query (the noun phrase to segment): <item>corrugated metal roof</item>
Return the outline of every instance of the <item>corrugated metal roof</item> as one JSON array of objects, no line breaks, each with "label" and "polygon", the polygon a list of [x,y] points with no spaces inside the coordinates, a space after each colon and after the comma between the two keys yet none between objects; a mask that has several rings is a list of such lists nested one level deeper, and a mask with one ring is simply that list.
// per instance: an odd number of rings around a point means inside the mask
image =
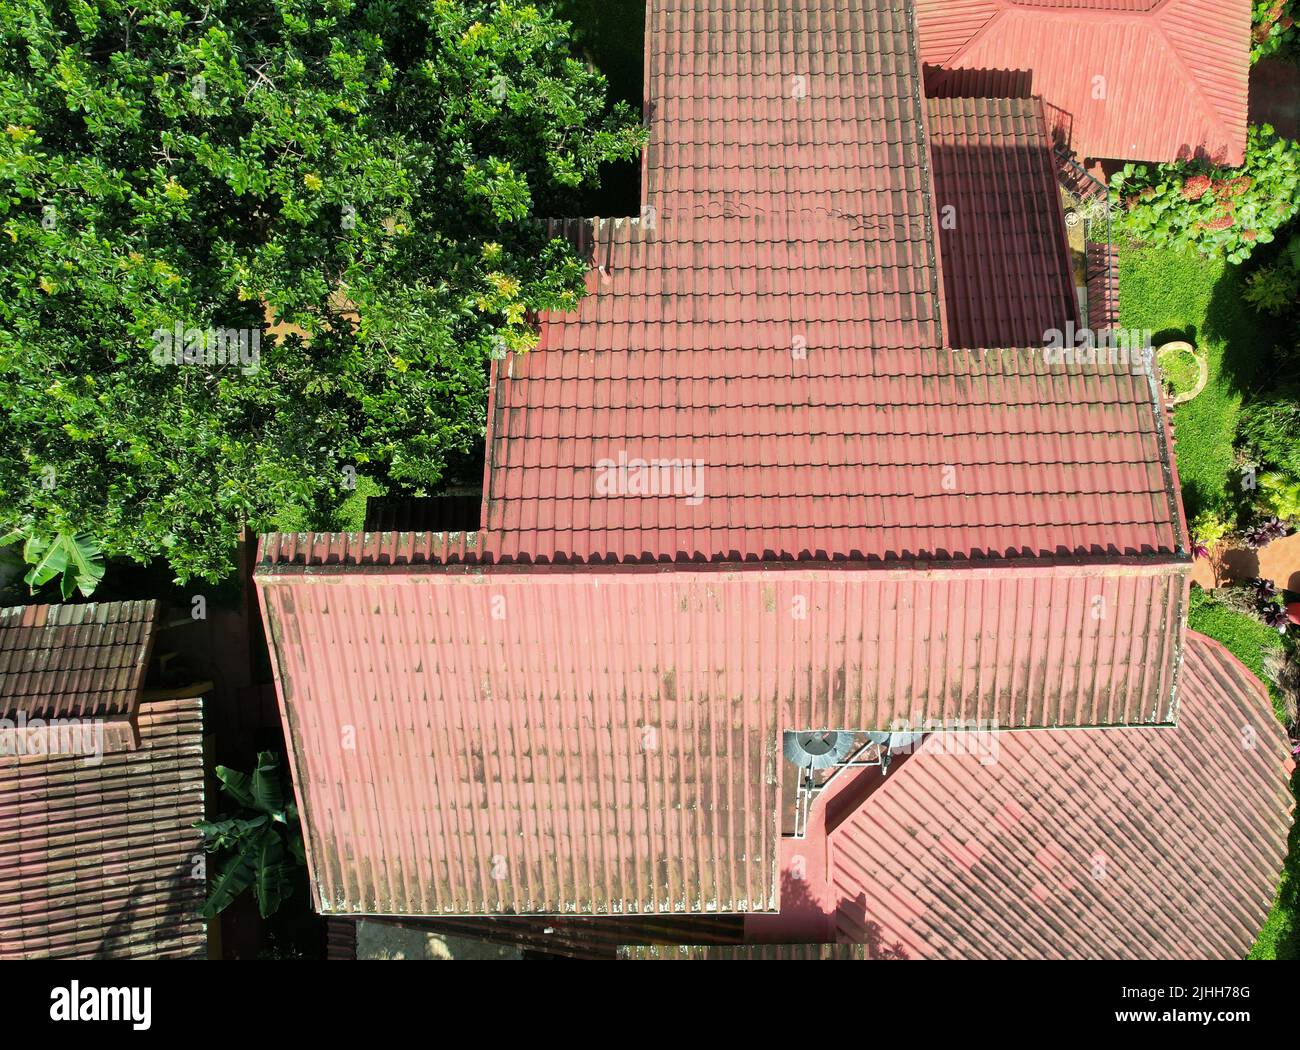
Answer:
[{"label": "corrugated metal roof", "polygon": [[1068,324],[1080,325],[1063,211],[1057,191],[1056,166],[1040,99],[939,98],[928,101],[931,154],[944,279],[948,344],[955,347],[1046,346],[1050,329],[1065,333]]},{"label": "corrugated metal roof", "polygon": [[194,877],[196,861],[202,856],[201,835],[190,826],[204,815],[202,708],[199,698],[144,702],[137,713],[141,742],[139,749],[106,748],[99,765],[83,753],[0,755],[0,958],[116,958],[205,957],[207,924],[197,915],[204,898],[205,882]]},{"label": "corrugated metal roof", "polygon": [[933,572],[794,567],[740,571],[496,571],[261,569],[257,577],[307,832],[312,875],[322,911],[382,914],[601,913],[774,910],[780,730],[787,727],[883,728],[898,720],[985,719],[1002,726],[1152,723],[1171,720],[1185,585],[1182,566],[1031,567]]},{"label": "corrugated metal roof", "polygon": [[745,961],[842,960],[866,960],[866,946],[854,944],[767,944],[730,946],[707,945],[675,946],[651,945],[625,945],[618,948],[618,958],[622,960]]},{"label": "corrugated metal roof", "polygon": [[35,605],[0,608],[0,718],[13,719],[22,711],[27,718],[129,716],[138,702],[148,662],[156,616],[156,601],[90,603],[79,605]]},{"label": "corrugated metal roof", "polygon": [[995,719],[1002,727],[1139,724],[1170,722],[1179,633],[1185,602],[1186,566],[1139,562],[1088,566],[1024,563],[996,568],[870,569],[828,564],[652,570],[283,572],[258,571],[283,686],[313,708],[375,697],[374,702],[488,704],[663,700],[683,703],[708,699],[755,705],[782,704],[790,727],[886,729],[896,720]]},{"label": "corrugated metal roof", "polygon": [[746,704],[671,676],[607,646],[638,646],[639,637],[600,638],[600,632],[628,627],[627,617],[606,616],[599,600],[658,602],[667,598],[662,590],[520,575],[497,586],[485,579],[432,574],[259,576],[280,691],[293,746],[295,782],[307,821],[309,853],[321,911],[381,914],[732,911],[775,909],[776,703],[756,697]]},{"label": "corrugated metal roof", "polygon": [[1178,728],[1001,734],[995,761],[984,766],[976,755],[921,752],[905,759],[855,813],[831,833],[831,866],[840,939],[888,944],[907,958],[1243,958],[1271,907],[1286,850],[1294,800],[1289,789],[1289,746],[1262,686],[1218,643],[1189,632],[1185,649]]},{"label": "corrugated metal roof", "polygon": [[1245,150],[1251,13],[1250,0],[1121,0],[1024,4],[1013,0],[916,0],[922,61],[954,72],[926,80],[930,94],[999,94],[1018,72],[1032,71],[1032,91],[1045,99],[1053,129],[1080,157],[1168,162],[1198,153],[1230,165],[1241,164]]}]

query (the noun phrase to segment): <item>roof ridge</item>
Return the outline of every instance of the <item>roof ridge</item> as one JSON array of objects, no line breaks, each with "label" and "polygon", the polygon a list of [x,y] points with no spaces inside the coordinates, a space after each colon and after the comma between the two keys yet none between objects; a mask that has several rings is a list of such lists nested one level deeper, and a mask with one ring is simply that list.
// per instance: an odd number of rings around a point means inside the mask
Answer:
[{"label": "roof ridge", "polygon": [[[1168,552],[1135,554],[1024,555],[1017,557],[854,559],[828,557],[770,559],[577,561],[436,561],[426,557],[400,560],[395,544],[422,555],[425,545],[447,536],[463,537],[467,534],[423,531],[387,532],[271,533],[260,536],[255,576],[270,576],[309,572],[313,576],[349,574],[378,575],[442,574],[504,577],[562,575],[625,576],[699,573],[703,574],[818,571],[859,572],[906,577],[918,575],[933,579],[981,572],[1012,576],[1056,575],[1069,576],[1139,576],[1181,573],[1190,570],[1191,558]],[[486,528],[474,534],[483,539],[486,554],[491,555],[490,538],[503,530]],[[296,542],[287,546],[281,539],[292,536]],[[298,537],[310,537],[300,547]]]},{"label": "roof ridge", "polygon": [[[997,5],[997,9],[981,27],[974,33],[954,52],[942,63],[941,68],[947,73],[951,73],[957,66],[958,61],[972,48],[974,44],[987,35],[991,27],[998,23],[1012,7],[1007,0],[992,0]],[[915,3],[912,7],[915,16]]]},{"label": "roof ridge", "polygon": [[1211,116],[1218,131],[1225,140],[1231,138],[1232,130],[1228,125],[1218,103],[1206,94],[1200,78],[1193,72],[1195,64],[1169,36],[1164,23],[1163,15],[1167,8],[1176,8],[1184,4],[1184,0],[1161,0],[1160,4],[1147,13],[1156,27],[1161,45],[1177,60],[1171,64],[1176,67],[1178,75],[1190,88],[1200,101],[1204,112]]}]

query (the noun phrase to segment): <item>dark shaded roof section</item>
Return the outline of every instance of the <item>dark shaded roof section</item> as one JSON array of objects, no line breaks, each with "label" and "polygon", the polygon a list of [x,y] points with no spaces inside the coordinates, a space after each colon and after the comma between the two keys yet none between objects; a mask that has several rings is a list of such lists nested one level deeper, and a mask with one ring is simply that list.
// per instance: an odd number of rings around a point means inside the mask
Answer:
[{"label": "dark shaded roof section", "polygon": [[623,960],[742,961],[847,960],[864,960],[868,958],[866,946],[861,944],[766,944],[731,946],[697,945],[686,946],[634,945],[619,946],[618,957]]},{"label": "dark shaded roof section", "polygon": [[508,917],[367,918],[363,919],[328,918],[331,941],[346,945],[343,934],[335,934],[335,927],[342,924],[355,930],[357,922],[378,923],[445,937],[460,937],[514,947],[531,954],[562,958],[609,961],[617,957],[618,947],[627,943],[676,945],[682,943],[739,945],[745,938],[743,915],[700,915],[658,916],[636,916],[593,918],[574,916]]},{"label": "dark shaded roof section", "polygon": [[839,939],[864,940],[876,933],[906,958],[1019,959],[1244,959],[1269,913],[1281,873],[1295,801],[1287,783],[1294,768],[1287,739],[1262,685],[1220,644],[1188,631],[1184,648],[1178,727],[998,734],[996,752],[925,746],[901,762],[857,811],[831,833],[830,850]]},{"label": "dark shaded roof section", "polygon": [[1119,296],[1118,251],[1112,243],[1103,244],[1089,242],[1086,249],[1088,326],[1097,333],[1119,324]]},{"label": "dark shaded roof section", "polygon": [[129,716],[138,702],[148,663],[157,613],[155,600],[124,602],[104,602],[75,605],[32,605],[0,609],[0,717],[13,719],[21,710],[27,718]]},{"label": "dark shaded roof section", "polygon": [[365,532],[437,532],[476,531],[480,526],[482,494],[459,494],[424,497],[371,497],[366,503]]},{"label": "dark shaded roof section", "polygon": [[0,959],[203,958],[206,954],[206,922],[198,916],[206,885],[194,875],[203,853],[200,835],[191,825],[205,815],[201,699],[144,702],[137,713],[141,745],[133,751],[105,746],[102,755],[72,752],[0,755]]},{"label": "dark shaded roof section", "polygon": [[965,348],[1045,345],[1050,328],[1064,333],[1068,323],[1079,324],[1077,299],[1054,161],[1040,99],[945,98],[928,100],[931,155],[943,272],[948,346]]}]

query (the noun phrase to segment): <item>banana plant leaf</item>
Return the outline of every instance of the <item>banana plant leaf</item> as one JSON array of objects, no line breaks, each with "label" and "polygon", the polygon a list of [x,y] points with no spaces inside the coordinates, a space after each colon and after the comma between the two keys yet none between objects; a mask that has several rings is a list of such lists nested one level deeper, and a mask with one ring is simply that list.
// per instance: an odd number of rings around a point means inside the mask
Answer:
[{"label": "banana plant leaf", "polygon": [[250,786],[256,808],[270,815],[279,823],[285,823],[284,796],[281,778],[278,773],[278,756],[271,752],[261,752],[258,757],[258,763],[252,775]]},{"label": "banana plant leaf", "polygon": [[211,892],[200,913],[204,918],[213,918],[227,907],[254,882],[258,855],[257,840],[251,836],[242,840],[240,848],[227,859],[212,884]]},{"label": "banana plant leaf", "polygon": [[217,766],[216,773],[227,793],[241,805],[266,814],[279,823],[286,823],[290,818],[284,808],[284,793],[279,774],[279,761],[274,752],[261,752],[258,756],[258,763],[252,775],[224,766]]},{"label": "banana plant leaf", "polygon": [[[66,601],[76,589],[89,598],[105,575],[101,549],[86,535],[61,534],[50,540],[34,535],[27,536],[23,548],[23,558],[31,567],[23,578],[32,592],[59,576],[62,596]],[[20,537],[19,533],[11,533],[2,539],[0,546]]]},{"label": "banana plant leaf", "polygon": [[212,852],[230,853],[212,883],[210,896],[201,913],[208,917],[216,915],[251,887],[263,918],[273,915],[301,881],[306,857],[296,806],[285,802],[288,793],[277,753],[261,752],[252,775],[220,765],[216,771],[226,793],[251,815],[197,822],[194,826],[203,832],[205,848]]},{"label": "banana plant leaf", "polygon": [[256,839],[256,851],[254,893],[258,903],[260,915],[265,918],[275,913],[283,901],[292,894],[295,868],[290,861],[280,834],[274,827],[268,826]]},{"label": "banana plant leaf", "polygon": [[268,823],[269,819],[265,814],[250,819],[234,818],[216,821],[199,821],[194,826],[203,833],[205,848],[210,852],[232,847],[246,836],[257,831]]}]

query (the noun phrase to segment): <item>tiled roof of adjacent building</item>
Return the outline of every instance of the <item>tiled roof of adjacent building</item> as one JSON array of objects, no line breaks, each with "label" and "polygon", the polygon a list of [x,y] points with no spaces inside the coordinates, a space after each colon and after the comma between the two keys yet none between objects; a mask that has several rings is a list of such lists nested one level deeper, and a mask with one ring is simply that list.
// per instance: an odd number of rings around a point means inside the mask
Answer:
[{"label": "tiled roof of adjacent building", "polygon": [[14,718],[21,710],[28,718],[130,716],[138,700],[149,658],[156,615],[156,602],[151,601],[103,602],[78,605],[31,605],[0,609],[0,718]]},{"label": "tiled roof of adjacent building", "polygon": [[1243,162],[1246,137],[1251,8],[1248,0],[915,0],[922,62],[941,69],[926,79],[928,93],[987,96],[1019,91],[1043,96],[1054,133],[1082,158],[1166,161],[1201,155],[1232,166]]},{"label": "tiled roof of adjacent building", "polygon": [[1284,858],[1294,801],[1288,786],[1289,746],[1262,686],[1220,644],[1190,632],[1186,640],[1178,728],[1011,733],[998,736],[996,760],[984,765],[981,754],[921,750],[898,764],[874,793],[830,835],[830,860],[840,938],[886,945],[894,958],[1244,958],[1271,907]]},{"label": "tiled roof of adjacent building", "polygon": [[79,746],[51,753],[14,754],[15,730],[6,730],[6,752],[0,755],[0,959],[205,957],[207,923],[197,914],[204,897],[201,838],[191,824],[205,815],[201,700],[148,701],[138,708],[139,746],[131,749],[101,738],[102,756]]}]

